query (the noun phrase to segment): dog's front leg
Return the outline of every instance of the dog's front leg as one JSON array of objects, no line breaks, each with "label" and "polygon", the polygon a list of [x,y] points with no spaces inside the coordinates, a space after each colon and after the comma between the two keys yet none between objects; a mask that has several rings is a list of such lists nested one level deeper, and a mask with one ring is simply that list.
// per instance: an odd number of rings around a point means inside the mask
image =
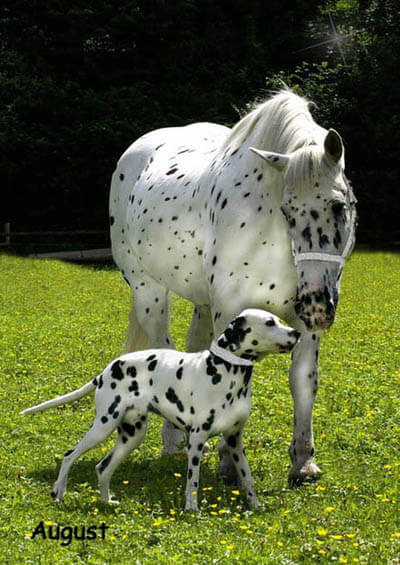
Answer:
[{"label": "dog's front leg", "polygon": [[241,488],[246,496],[246,499],[249,505],[254,508],[258,508],[260,504],[255,492],[254,482],[250,470],[245,453],[242,436],[243,429],[238,432],[231,434],[225,434],[226,447],[229,452],[230,458],[234,465],[239,481],[240,488]]},{"label": "dog's front leg", "polygon": [[186,495],[185,506],[185,512],[196,512],[199,510],[198,503],[198,498],[199,478],[201,457],[204,449],[204,445],[208,438],[207,434],[192,433],[194,434],[189,434],[187,479],[185,495]]}]

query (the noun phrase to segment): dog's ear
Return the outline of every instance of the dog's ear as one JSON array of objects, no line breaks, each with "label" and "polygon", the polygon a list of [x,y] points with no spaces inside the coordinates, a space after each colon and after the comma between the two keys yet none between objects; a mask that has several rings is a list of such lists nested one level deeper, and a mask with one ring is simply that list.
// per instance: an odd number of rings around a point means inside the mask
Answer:
[{"label": "dog's ear", "polygon": [[239,316],[232,321],[227,328],[221,337],[218,341],[218,345],[233,352],[239,349],[241,343],[244,339],[247,332],[246,330],[243,330],[243,325],[245,324],[246,320],[245,316]]}]

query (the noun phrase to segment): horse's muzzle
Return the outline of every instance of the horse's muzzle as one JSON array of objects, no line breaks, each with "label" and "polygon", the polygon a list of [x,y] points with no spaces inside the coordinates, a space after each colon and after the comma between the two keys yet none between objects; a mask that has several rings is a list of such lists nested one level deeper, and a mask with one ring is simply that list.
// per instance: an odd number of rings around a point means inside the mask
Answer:
[{"label": "horse's muzzle", "polygon": [[295,304],[295,310],[299,317],[305,324],[309,331],[319,331],[328,329],[332,324],[334,320],[336,311],[337,297],[333,298],[326,287],[325,287],[324,291],[319,290],[314,292],[309,292],[303,293],[297,296]]}]

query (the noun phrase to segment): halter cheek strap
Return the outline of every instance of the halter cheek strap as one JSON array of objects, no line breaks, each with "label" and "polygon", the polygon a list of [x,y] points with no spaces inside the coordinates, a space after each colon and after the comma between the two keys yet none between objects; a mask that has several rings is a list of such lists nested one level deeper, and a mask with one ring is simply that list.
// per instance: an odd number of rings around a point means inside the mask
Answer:
[{"label": "halter cheek strap", "polygon": [[210,352],[227,362],[234,365],[245,366],[252,366],[253,364],[252,360],[242,358],[235,355],[233,353],[226,349],[221,348],[214,340],[209,349]]},{"label": "halter cheek strap", "polygon": [[296,251],[294,241],[291,242],[292,247],[292,251],[294,262],[296,267],[300,261],[305,261],[309,260],[320,261],[334,262],[339,263],[341,267],[342,267],[350,252],[355,240],[355,220],[356,214],[355,209],[351,213],[350,219],[351,223],[350,233],[343,251],[341,255],[336,255],[325,253],[318,252],[298,253]]}]

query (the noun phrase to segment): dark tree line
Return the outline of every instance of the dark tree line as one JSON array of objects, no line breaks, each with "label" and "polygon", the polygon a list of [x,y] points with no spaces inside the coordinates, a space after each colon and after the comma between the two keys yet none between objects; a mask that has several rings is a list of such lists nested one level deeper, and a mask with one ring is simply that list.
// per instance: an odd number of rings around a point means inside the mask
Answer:
[{"label": "dark tree line", "polygon": [[[279,87],[282,80],[317,102],[316,119],[326,127],[335,127],[345,137],[348,175],[353,180],[360,203],[359,240],[372,243],[400,240],[399,219],[399,84],[398,77],[399,43],[399,14],[394,1],[384,0],[293,1],[285,0],[127,0],[123,1],[100,0],[63,2],[55,0],[5,0],[0,6],[0,160],[5,203],[0,221],[12,221],[14,229],[103,228],[107,223],[109,180],[118,157],[135,138],[154,128],[198,121],[215,121],[229,125],[238,120],[238,110],[257,97],[265,96],[268,88]],[[332,37],[332,22],[339,33]]]}]

